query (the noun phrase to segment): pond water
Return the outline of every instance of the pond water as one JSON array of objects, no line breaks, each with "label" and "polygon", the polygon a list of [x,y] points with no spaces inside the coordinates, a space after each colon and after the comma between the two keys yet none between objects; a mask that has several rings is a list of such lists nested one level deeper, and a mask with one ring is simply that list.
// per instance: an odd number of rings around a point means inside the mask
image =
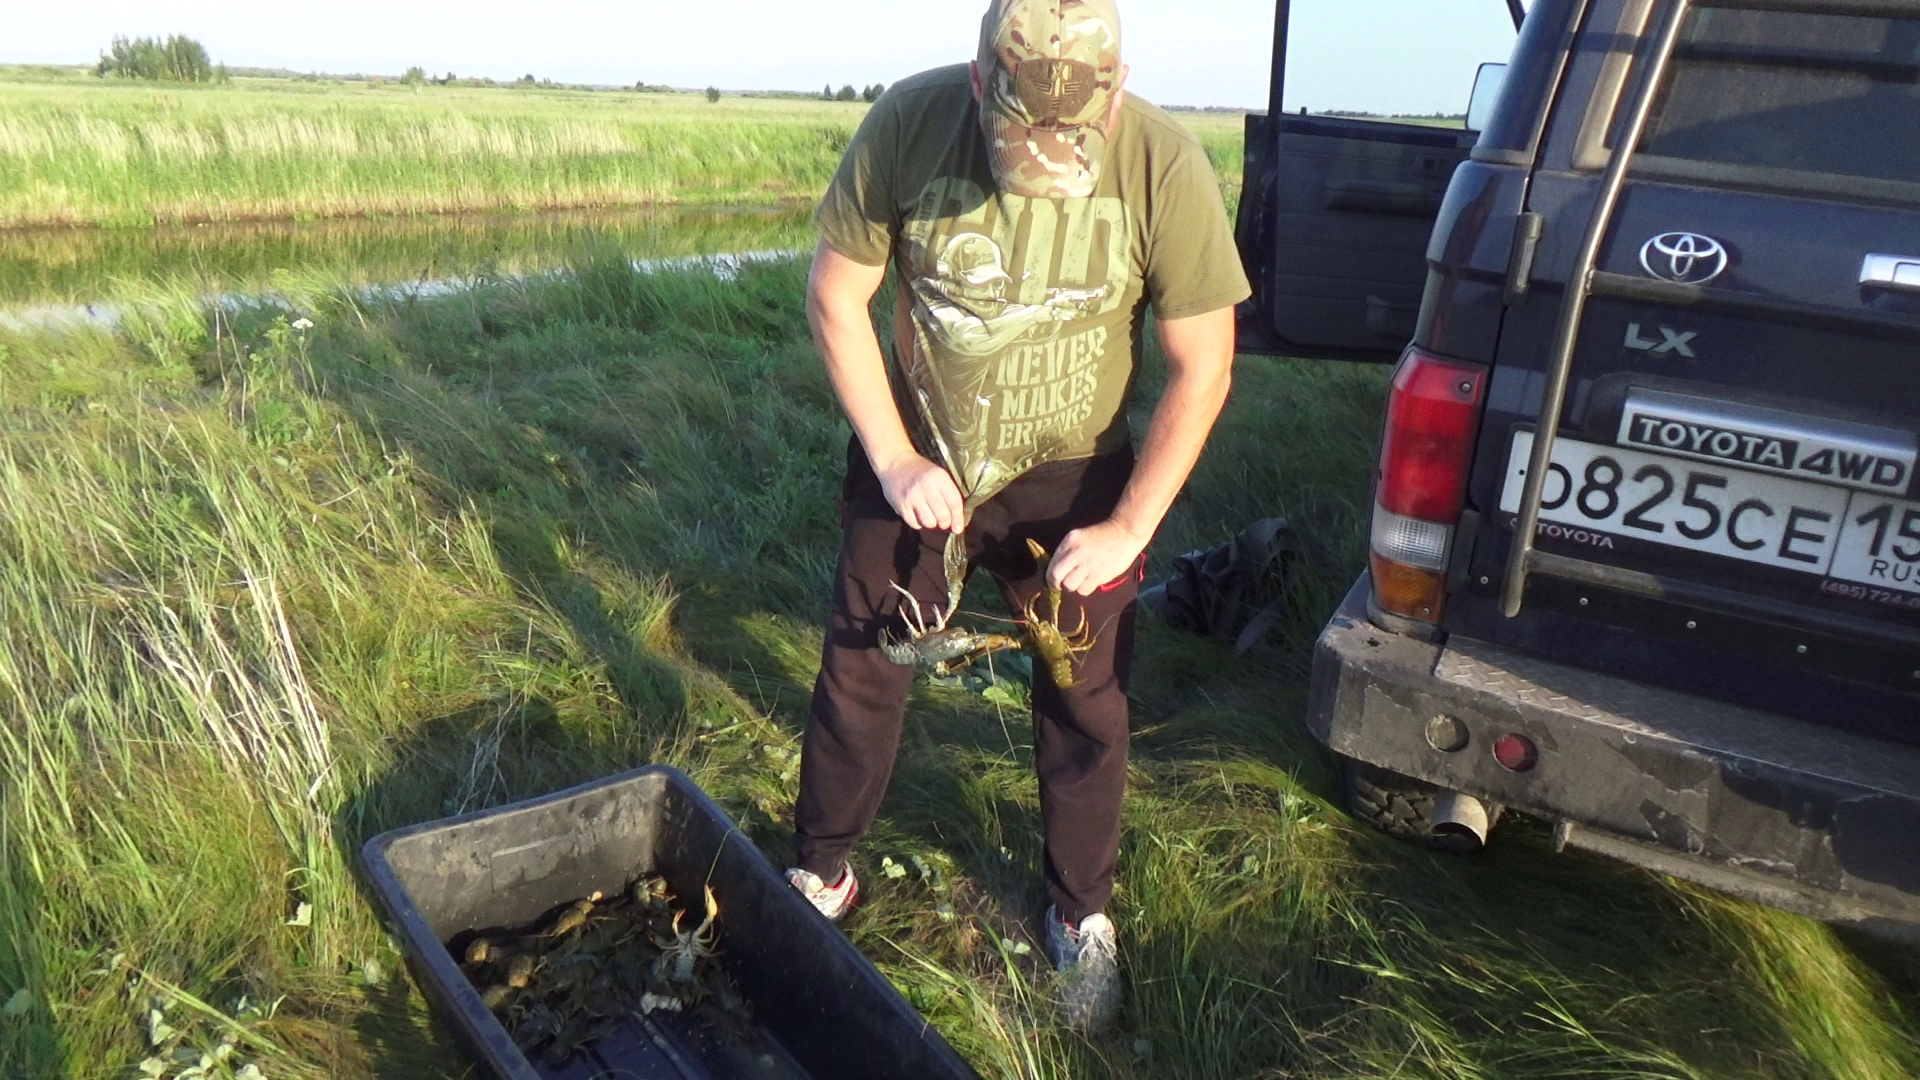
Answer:
[{"label": "pond water", "polygon": [[289,281],[333,285],[396,285],[464,279],[483,274],[522,275],[553,268],[590,251],[616,251],[636,261],[809,248],[814,240],[807,205],[747,209],[662,207],[506,215],[462,215],[172,226],[138,229],[61,229],[0,231],[0,312],[106,304],[179,289],[210,296],[268,292]]}]

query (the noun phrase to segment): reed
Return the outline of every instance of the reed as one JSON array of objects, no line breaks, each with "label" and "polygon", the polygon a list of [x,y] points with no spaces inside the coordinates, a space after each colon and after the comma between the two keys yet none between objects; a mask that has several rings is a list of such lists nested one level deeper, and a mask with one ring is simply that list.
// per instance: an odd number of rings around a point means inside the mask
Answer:
[{"label": "reed", "polygon": [[[54,79],[0,71],[0,227],[167,224],[504,210],[523,211],[663,204],[755,204],[814,199],[825,186],[867,106],[788,99],[615,92],[536,87],[499,88],[239,79],[219,85],[151,85]],[[1202,133],[1230,191],[1238,195],[1238,122],[1187,113]]]},{"label": "reed", "polygon": [[496,210],[534,210],[662,203],[760,203],[812,197],[823,187],[865,107],[730,97],[716,104],[677,95],[526,89],[304,84],[281,80],[240,80],[216,86],[0,82],[0,225],[117,225]]}]

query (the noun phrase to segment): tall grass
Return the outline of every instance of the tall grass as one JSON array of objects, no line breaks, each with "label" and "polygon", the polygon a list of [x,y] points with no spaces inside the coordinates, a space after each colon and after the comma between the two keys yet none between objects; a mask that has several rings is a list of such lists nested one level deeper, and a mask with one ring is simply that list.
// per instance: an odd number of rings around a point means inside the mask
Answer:
[{"label": "tall grass", "polygon": [[[206,316],[187,303],[157,307],[119,331],[0,337],[0,994],[0,1075],[120,1077],[151,1052],[152,1008],[197,1045],[228,1041],[275,1077],[462,1076],[468,1067],[429,1017],[350,871],[350,852],[373,831],[536,794],[650,760],[688,767],[770,852],[782,853],[836,532],[832,501],[845,431],[806,338],[798,263],[748,267],[730,284],[700,273],[641,275],[609,256],[562,277],[386,306],[323,290],[292,298],[312,330],[271,309]],[[1254,517],[1283,512],[1318,539],[1281,634],[1243,659],[1207,641],[1144,627],[1118,916],[1131,989],[1121,1030],[1087,1041],[1054,1024],[1030,923],[1039,906],[1036,796],[1019,678],[916,690],[899,769],[874,835],[857,856],[873,895],[848,932],[954,1043],[992,1077],[1906,1077],[1920,1070],[1913,955],[1842,939],[1822,926],[1552,848],[1542,830],[1518,821],[1479,859],[1447,859],[1381,840],[1335,810],[1330,765],[1299,727],[1312,634],[1356,569],[1381,371],[1248,359],[1210,453],[1154,551],[1155,566]],[[897,880],[877,872],[883,856],[912,869]]]},{"label": "tall grass", "polygon": [[[825,186],[866,105],[728,96],[711,105],[700,96],[528,88],[478,88],[306,83],[248,78],[217,86],[101,84],[0,78],[0,228],[37,225],[127,225],[489,210],[537,210],[663,203],[732,204],[815,198]],[[1233,123],[1188,113],[1206,136],[1216,161],[1237,193],[1239,144]]]},{"label": "tall grass", "polygon": [[313,85],[273,80],[241,80],[224,87],[0,83],[0,226],[159,223],[510,209],[525,210],[663,203],[765,202],[813,196],[823,188],[864,107],[734,98],[713,105],[681,96],[532,89]]},{"label": "tall grass", "polygon": [[1223,197],[1230,212],[1237,212],[1243,178],[1245,117],[1238,113],[1219,113],[1188,110],[1176,110],[1171,114],[1198,138],[1206,150],[1210,161],[1220,182]]}]

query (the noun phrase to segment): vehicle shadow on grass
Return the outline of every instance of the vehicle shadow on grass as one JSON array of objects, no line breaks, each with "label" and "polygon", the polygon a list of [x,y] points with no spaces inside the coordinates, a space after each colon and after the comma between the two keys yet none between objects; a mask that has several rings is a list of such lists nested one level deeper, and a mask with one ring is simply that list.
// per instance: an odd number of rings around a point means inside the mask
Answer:
[{"label": "vehicle shadow on grass", "polygon": [[[62,1077],[70,1074],[69,1056],[46,1000],[47,969],[41,947],[41,936],[34,931],[35,913],[42,910],[43,898],[39,889],[30,884],[24,868],[12,864],[22,846],[12,834],[13,825],[0,817],[0,891],[0,926],[5,932],[0,934],[0,997],[8,1000],[9,1014],[0,1019],[0,1075],[31,1077]],[[25,992],[25,1013],[12,1014],[14,995]]]}]

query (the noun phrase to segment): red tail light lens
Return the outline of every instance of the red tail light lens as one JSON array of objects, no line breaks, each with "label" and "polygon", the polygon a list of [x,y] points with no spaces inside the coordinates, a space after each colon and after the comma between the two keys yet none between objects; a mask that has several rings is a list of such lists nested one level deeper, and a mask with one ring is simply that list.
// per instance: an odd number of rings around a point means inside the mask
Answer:
[{"label": "red tail light lens", "polygon": [[1460,517],[1474,433],[1478,425],[1485,369],[1444,360],[1412,348],[1403,358],[1393,383],[1383,443],[1377,502],[1392,514],[1451,526]]},{"label": "red tail light lens", "polygon": [[1536,745],[1527,737],[1514,733],[1501,735],[1494,743],[1492,749],[1494,757],[1502,767],[1514,772],[1526,772],[1534,768],[1538,761],[1538,751]]},{"label": "red tail light lens", "polygon": [[1409,348],[1396,373],[1388,406],[1372,531],[1372,565],[1376,605],[1385,612],[1430,623],[1439,619],[1452,536],[1463,504],[1474,435],[1479,418],[1486,370]]}]

